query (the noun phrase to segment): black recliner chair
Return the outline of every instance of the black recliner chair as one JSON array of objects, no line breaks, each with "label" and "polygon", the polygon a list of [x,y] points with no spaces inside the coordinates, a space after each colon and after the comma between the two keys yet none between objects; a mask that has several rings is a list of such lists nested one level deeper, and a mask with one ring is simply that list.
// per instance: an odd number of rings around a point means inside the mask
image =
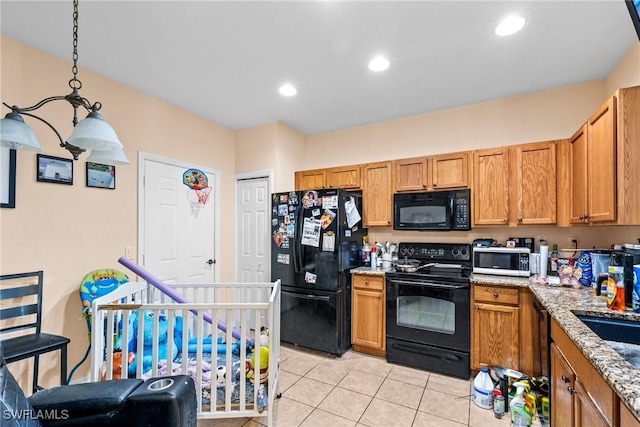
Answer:
[{"label": "black recliner chair", "polygon": [[81,384],[67,385],[41,390],[27,398],[8,369],[0,346],[0,426],[5,427],[74,426],[126,426],[137,427],[146,426],[197,427],[197,402],[195,384],[191,377],[182,375],[149,379],[145,381],[140,379],[125,379]]}]

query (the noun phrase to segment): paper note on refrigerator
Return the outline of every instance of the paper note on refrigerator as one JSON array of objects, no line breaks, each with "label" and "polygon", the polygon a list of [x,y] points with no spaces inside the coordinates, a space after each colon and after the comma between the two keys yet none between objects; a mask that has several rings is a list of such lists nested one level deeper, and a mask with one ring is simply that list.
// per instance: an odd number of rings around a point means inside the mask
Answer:
[{"label": "paper note on refrigerator", "polygon": [[357,224],[361,219],[361,217],[358,211],[354,198],[350,197],[345,203],[345,210],[347,222],[348,227],[351,228]]},{"label": "paper note on refrigerator", "polygon": [[319,247],[321,227],[319,219],[312,218],[306,217],[308,218],[304,218],[303,231],[302,233],[301,244],[315,247]]},{"label": "paper note on refrigerator", "polygon": [[322,249],[324,251],[333,252],[335,249],[335,237],[334,233],[330,231],[331,232],[325,233],[323,234]]}]

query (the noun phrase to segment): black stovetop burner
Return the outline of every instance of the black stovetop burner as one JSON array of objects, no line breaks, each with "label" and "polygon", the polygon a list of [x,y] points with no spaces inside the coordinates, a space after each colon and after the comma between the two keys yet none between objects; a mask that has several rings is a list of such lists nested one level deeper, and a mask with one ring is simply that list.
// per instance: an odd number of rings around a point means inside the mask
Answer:
[{"label": "black stovetop burner", "polygon": [[467,244],[437,243],[419,243],[411,242],[398,244],[398,260],[407,259],[419,260],[421,268],[414,272],[409,273],[396,271],[394,274],[410,275],[427,275],[439,277],[447,277],[468,278],[471,272],[472,263],[471,258],[471,245]]}]

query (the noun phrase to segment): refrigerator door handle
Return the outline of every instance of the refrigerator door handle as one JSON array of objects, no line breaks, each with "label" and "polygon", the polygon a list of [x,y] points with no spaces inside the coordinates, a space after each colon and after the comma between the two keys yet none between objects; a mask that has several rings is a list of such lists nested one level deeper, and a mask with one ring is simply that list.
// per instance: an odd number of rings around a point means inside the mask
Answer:
[{"label": "refrigerator door handle", "polygon": [[303,214],[304,212],[302,206],[298,206],[296,210],[296,228],[294,237],[293,242],[293,247],[292,249],[294,261],[294,271],[297,273],[301,273],[303,269],[302,252],[301,241],[303,229],[303,220],[304,222]]}]

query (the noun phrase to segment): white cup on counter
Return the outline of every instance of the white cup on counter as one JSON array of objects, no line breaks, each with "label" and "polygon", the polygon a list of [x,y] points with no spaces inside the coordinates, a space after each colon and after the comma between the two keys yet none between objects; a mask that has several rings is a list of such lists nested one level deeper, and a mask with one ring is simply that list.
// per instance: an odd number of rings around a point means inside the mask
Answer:
[{"label": "white cup on counter", "polygon": [[382,253],[381,258],[381,264],[382,268],[391,268],[392,254],[392,253],[388,252],[390,253]]}]

